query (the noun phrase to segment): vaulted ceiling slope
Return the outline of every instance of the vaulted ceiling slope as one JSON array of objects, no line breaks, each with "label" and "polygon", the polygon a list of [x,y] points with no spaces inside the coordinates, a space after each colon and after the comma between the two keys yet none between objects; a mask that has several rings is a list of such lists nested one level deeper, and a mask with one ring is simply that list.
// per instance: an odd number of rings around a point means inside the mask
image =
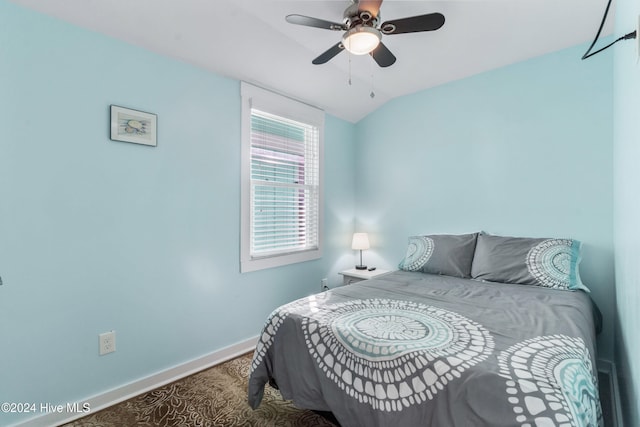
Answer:
[{"label": "vaulted ceiling slope", "polygon": [[[169,57],[180,59],[228,77],[253,83],[317,106],[338,117],[355,123],[391,99],[592,40],[604,13],[606,0],[488,0],[408,1],[384,0],[380,12],[382,21],[438,12],[446,17],[445,25],[437,31],[383,36],[383,42],[397,58],[397,63],[387,68],[378,67],[369,55],[359,56],[342,53],[324,65],[313,65],[310,61],[341,40],[341,32],[288,24],[285,15],[298,14],[339,22],[350,0],[296,0],[10,0],[18,4]],[[603,33],[611,34],[613,17],[611,12]]]}]

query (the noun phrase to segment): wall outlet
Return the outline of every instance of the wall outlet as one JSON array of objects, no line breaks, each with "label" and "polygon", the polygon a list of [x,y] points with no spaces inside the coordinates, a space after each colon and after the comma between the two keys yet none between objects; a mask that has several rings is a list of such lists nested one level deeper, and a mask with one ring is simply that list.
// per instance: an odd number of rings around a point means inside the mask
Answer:
[{"label": "wall outlet", "polygon": [[321,290],[324,291],[329,290],[328,284],[328,280],[327,278],[323,278],[322,280],[321,278]]},{"label": "wall outlet", "polygon": [[116,350],[116,340],[115,331],[111,331],[99,334],[99,355],[103,355],[117,351]]}]

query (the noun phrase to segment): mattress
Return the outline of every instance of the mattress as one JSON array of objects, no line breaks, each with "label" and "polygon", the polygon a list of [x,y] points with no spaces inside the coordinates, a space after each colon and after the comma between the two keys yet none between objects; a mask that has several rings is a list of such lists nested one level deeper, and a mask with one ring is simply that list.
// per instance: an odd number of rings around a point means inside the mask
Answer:
[{"label": "mattress", "polygon": [[259,407],[266,384],[277,387],[284,398],[300,408],[332,412],[342,426],[594,426],[603,425],[597,383],[594,313],[591,300],[586,292],[549,289],[544,287],[496,283],[416,272],[397,271],[383,276],[296,300],[275,310],[266,321],[254,354],[249,381],[248,400],[252,408]]}]

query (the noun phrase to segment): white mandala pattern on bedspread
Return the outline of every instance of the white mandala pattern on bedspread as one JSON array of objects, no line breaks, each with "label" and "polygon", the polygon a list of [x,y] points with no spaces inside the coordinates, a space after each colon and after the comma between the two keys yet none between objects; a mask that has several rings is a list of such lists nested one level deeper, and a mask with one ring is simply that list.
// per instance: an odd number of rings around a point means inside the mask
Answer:
[{"label": "white mandala pattern on bedspread", "polygon": [[256,370],[264,358],[269,348],[273,344],[277,331],[287,317],[293,312],[304,310],[317,305],[316,296],[309,297],[286,304],[275,310],[270,314],[265,323],[262,333],[257,342],[252,361],[251,368],[251,373]]},{"label": "white mandala pattern on bedspread", "polygon": [[590,355],[582,339],[559,335],[553,335],[534,338],[517,344],[500,353],[498,360],[501,374],[506,380],[506,389],[508,396],[508,402],[512,405],[516,422],[523,427],[543,426],[580,427],[594,427],[602,425],[602,416],[596,379],[592,366]]},{"label": "white mandala pattern on bedspread", "polygon": [[347,395],[380,411],[400,411],[405,408],[431,399],[470,367],[484,360],[492,353],[494,346],[493,338],[484,327],[454,312],[419,303],[386,299],[365,299],[330,305],[308,317],[303,318],[302,327],[309,352],[328,379],[337,384]]}]

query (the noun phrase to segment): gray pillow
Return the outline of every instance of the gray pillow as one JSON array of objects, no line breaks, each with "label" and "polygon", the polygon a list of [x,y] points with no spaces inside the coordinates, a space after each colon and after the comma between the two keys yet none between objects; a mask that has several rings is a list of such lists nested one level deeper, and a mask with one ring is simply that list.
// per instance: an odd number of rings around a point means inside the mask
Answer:
[{"label": "gray pillow", "polygon": [[404,258],[399,265],[399,269],[407,271],[419,271],[432,274],[438,274],[456,277],[469,278],[478,233],[459,235],[438,235],[416,236],[409,237],[407,252]]},{"label": "gray pillow", "polygon": [[478,237],[471,272],[472,278],[495,282],[530,285],[566,290],[572,290],[581,289],[589,292],[588,288],[581,282],[578,267],[581,257],[581,244],[578,240],[567,239],[523,238],[496,236],[481,233]]}]

